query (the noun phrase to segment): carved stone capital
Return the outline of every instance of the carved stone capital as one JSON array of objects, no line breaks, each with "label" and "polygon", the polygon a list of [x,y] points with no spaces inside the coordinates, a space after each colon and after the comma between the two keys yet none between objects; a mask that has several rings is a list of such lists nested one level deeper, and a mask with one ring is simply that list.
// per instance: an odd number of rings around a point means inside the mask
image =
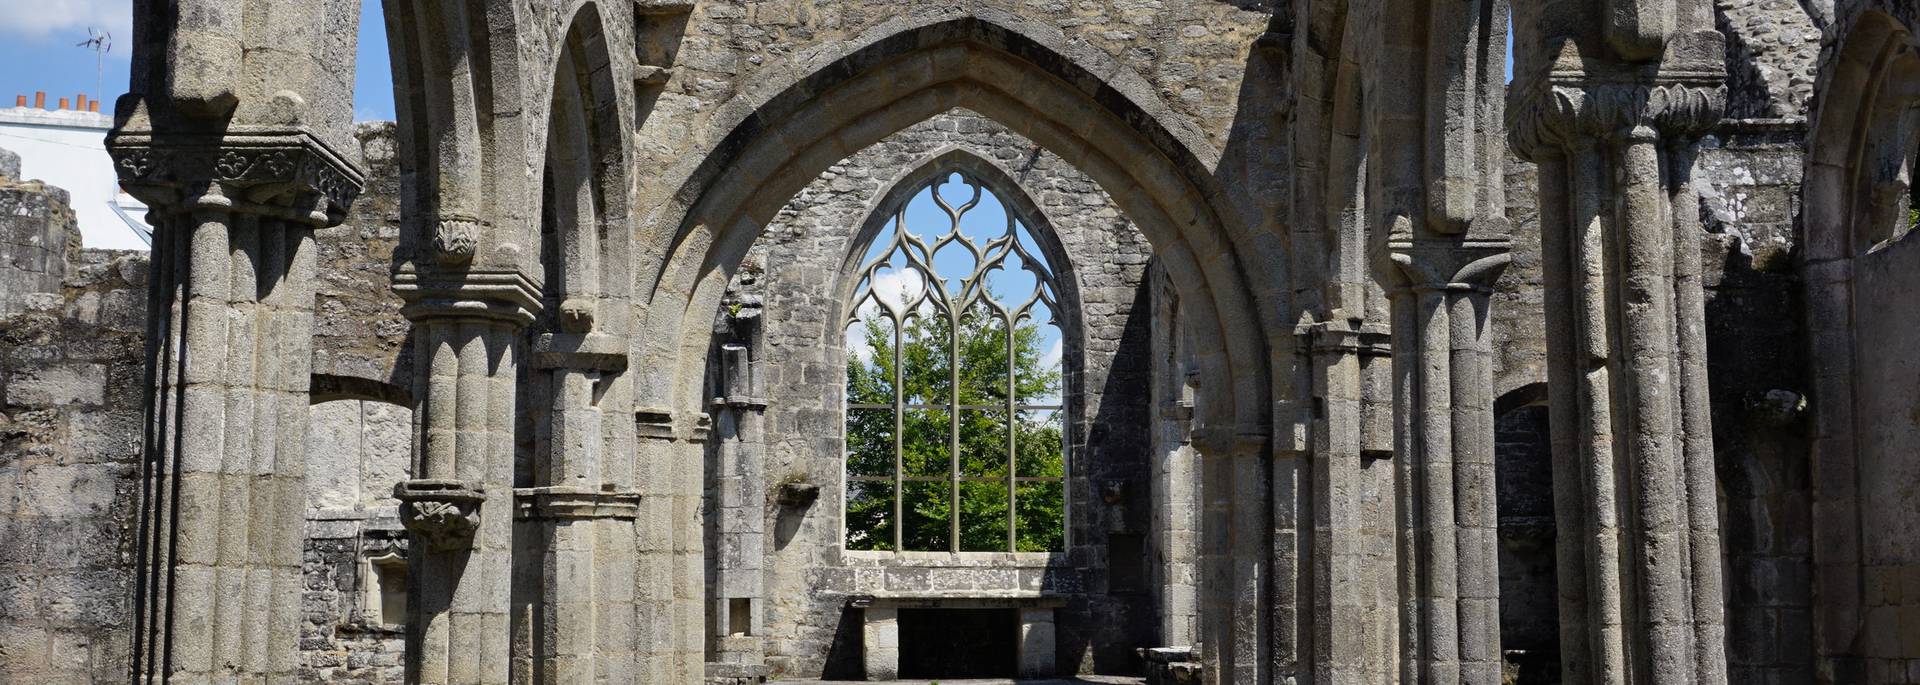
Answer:
[{"label": "carved stone capital", "polygon": [[1725,42],[1718,32],[1708,31],[1680,35],[1667,49],[1673,57],[1656,62],[1628,64],[1582,59],[1575,41],[1568,41],[1553,67],[1527,83],[1510,86],[1507,122],[1511,144],[1520,155],[1532,160],[1537,150],[1569,148],[1579,144],[1622,139],[1637,129],[1649,129],[1665,138],[1693,138],[1711,129],[1721,119],[1727,102],[1726,74],[1723,62],[1696,59],[1689,56],[1724,53],[1712,48]]},{"label": "carved stone capital", "polygon": [[116,130],[108,135],[107,146],[121,186],[159,212],[185,211],[202,206],[214,206],[322,226],[333,226],[344,220],[353,202],[364,187],[364,174],[311,133],[301,128],[235,127],[223,134],[160,135],[148,131]]},{"label": "carved stone capital", "polygon": [[613,492],[566,486],[515,489],[517,518],[525,520],[635,519],[641,495],[631,492]]},{"label": "carved stone capital", "polygon": [[1419,242],[1397,242],[1390,244],[1386,255],[1390,265],[1386,275],[1392,281],[1396,292],[1445,290],[1489,293],[1511,261],[1511,244],[1505,240],[1477,243],[1463,243],[1424,244]]},{"label": "carved stone capital", "polygon": [[534,281],[516,271],[418,269],[415,265],[405,265],[394,277],[393,290],[406,302],[401,313],[416,324],[439,320],[499,320],[519,327],[531,323],[540,309],[540,288]]},{"label": "carved stone capital", "polygon": [[480,522],[484,493],[480,488],[461,481],[420,479],[403,482],[395,486],[394,496],[401,501],[400,518],[405,528],[425,541],[430,550],[438,552],[469,550]]}]

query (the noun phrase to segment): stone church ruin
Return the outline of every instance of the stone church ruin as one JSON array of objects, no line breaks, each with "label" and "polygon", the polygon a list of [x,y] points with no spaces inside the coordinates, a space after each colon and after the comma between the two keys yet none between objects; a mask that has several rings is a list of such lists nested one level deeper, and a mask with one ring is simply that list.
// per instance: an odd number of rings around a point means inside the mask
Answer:
[{"label": "stone church ruin", "polygon": [[1920,6],[1886,0],[383,0],[398,121],[353,122],[359,2],[351,0],[135,0],[133,75],[107,140],[122,187],[150,207],[151,253],[82,250],[65,190],[0,170],[0,683],[711,683],[994,679],[1209,685],[1920,683],[1920,363],[1906,345],[1919,329]]}]

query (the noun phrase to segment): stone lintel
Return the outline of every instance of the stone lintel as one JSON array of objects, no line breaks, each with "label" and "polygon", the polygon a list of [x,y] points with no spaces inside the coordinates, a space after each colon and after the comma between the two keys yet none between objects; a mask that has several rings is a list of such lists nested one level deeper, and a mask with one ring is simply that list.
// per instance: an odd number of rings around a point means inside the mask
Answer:
[{"label": "stone lintel", "polygon": [[342,221],[366,183],[363,173],[311,132],[301,127],[235,126],[222,133],[188,134],[162,134],[141,130],[114,130],[106,140],[122,188],[161,212],[187,210],[203,198],[210,202],[220,195],[233,211],[256,213],[328,227]]},{"label": "stone lintel", "polygon": [[709,405],[714,408],[727,408],[757,411],[765,410],[771,403],[765,398],[746,396],[725,396],[712,398]]},{"label": "stone lintel", "polygon": [[689,13],[693,10],[695,3],[691,0],[637,0],[634,4],[634,12],[644,15],[651,14],[682,14]]},{"label": "stone lintel", "polygon": [[882,592],[848,596],[846,603],[849,608],[864,609],[881,608],[885,609],[918,608],[963,609],[1025,609],[1029,608],[1052,609],[1065,606],[1069,599],[1065,596],[1026,591],[960,590],[932,590],[926,591]]},{"label": "stone lintel", "polygon": [[535,368],[545,370],[563,369],[617,373],[625,370],[629,366],[626,340],[604,333],[575,334],[571,333],[547,333],[539,336],[534,342],[532,351]]},{"label": "stone lintel", "polygon": [[697,443],[704,442],[711,433],[712,420],[710,415],[704,412],[695,413],[690,417],[684,417],[673,409],[658,407],[643,407],[635,410],[637,436],[641,438],[667,441],[684,440]]},{"label": "stone lintel", "polygon": [[517,518],[523,520],[633,519],[637,517],[640,494],[632,492],[618,492],[568,486],[552,486],[515,489]]}]

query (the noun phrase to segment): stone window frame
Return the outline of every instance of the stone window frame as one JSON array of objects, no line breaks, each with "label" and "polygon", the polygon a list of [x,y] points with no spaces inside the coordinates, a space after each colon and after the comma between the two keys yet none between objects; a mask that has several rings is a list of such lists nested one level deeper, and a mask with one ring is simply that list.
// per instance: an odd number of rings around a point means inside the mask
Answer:
[{"label": "stone window frame", "polygon": [[[860,230],[850,241],[842,266],[835,303],[843,309],[836,321],[852,322],[866,253],[880,234],[892,226],[896,213],[922,191],[958,173],[998,199],[1009,216],[1023,223],[1046,266],[1052,270],[1055,301],[1051,308],[1062,339],[1060,404],[1063,470],[1060,478],[1063,508],[1060,549],[1045,551],[959,551],[957,536],[949,540],[949,550],[858,550],[847,548],[846,493],[851,478],[841,460],[841,503],[838,552],[849,562],[901,563],[916,567],[942,566],[1041,569],[1066,565],[1075,542],[1072,489],[1080,477],[1073,467],[1075,431],[1079,428],[1081,407],[1080,372],[1084,361],[1078,275],[1050,220],[1015,177],[1000,165],[970,149],[954,144],[927,153],[919,164],[898,177],[873,197]],[[844,329],[829,330],[829,346],[844,355]],[[841,418],[843,430],[849,409],[842,401]]]},{"label": "stone window frame", "polygon": [[[393,629],[402,629],[406,624],[405,609],[403,603],[401,621],[390,620],[386,607],[389,574],[397,572],[403,585],[407,582],[407,557],[397,549],[387,549],[384,554],[366,554],[362,556],[361,570],[362,576],[361,589],[362,603],[360,609],[366,624],[373,627]],[[409,592],[409,588],[402,588],[401,593]]]}]

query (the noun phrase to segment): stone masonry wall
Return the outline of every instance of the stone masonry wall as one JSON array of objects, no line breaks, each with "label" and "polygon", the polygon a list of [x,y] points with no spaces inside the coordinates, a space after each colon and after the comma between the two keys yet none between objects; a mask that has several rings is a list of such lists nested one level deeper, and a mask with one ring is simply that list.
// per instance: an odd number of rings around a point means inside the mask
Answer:
[{"label": "stone masonry wall", "polygon": [[363,170],[367,173],[366,186],[345,223],[316,231],[318,285],[315,305],[313,373],[318,377],[314,390],[317,400],[345,396],[370,397],[391,403],[410,404],[406,398],[411,350],[408,324],[399,312],[402,302],[391,290],[391,271],[400,231],[400,176],[395,156],[396,134],[394,122],[369,122],[355,126]]},{"label": "stone masonry wall", "polygon": [[1798,223],[1803,129],[1795,123],[1730,122],[1704,142],[1695,173],[1701,181],[1703,227],[1702,260],[1706,277],[1709,378],[1721,494],[1722,534],[1726,573],[1729,677],[1732,682],[1810,683],[1812,656],[1810,425],[1802,398],[1808,386],[1799,279],[1793,260]]},{"label": "stone masonry wall", "polygon": [[1811,102],[1821,43],[1821,32],[1814,19],[1801,4],[1792,0],[1715,0],[1718,27],[1728,39],[1729,102],[1727,117],[1738,119],[1767,118],[1804,118]]},{"label": "stone masonry wall", "polygon": [[[757,296],[767,309],[761,361],[769,396],[766,481],[804,480],[822,485],[819,501],[798,514],[769,503],[767,562],[767,652],[776,677],[843,675],[858,667],[858,632],[847,635],[843,609],[847,595],[889,589],[1043,589],[1071,597],[1058,626],[1062,670],[1125,672],[1133,670],[1131,649],[1150,643],[1157,621],[1143,582],[1120,587],[1115,578],[1142,579],[1145,573],[1143,554],[1110,558],[1114,538],[1147,533],[1146,396],[1149,368],[1142,275],[1151,249],[1100,188],[1052,154],[977,114],[957,110],[906,129],[832,168],[795,197],[756,243],[743,269],[755,282],[736,277],[735,292]],[[1070,432],[1069,553],[1064,566],[1013,568],[992,561],[958,567],[929,567],[845,556],[841,550],[843,390],[841,303],[833,301],[847,254],[865,247],[848,244],[884,187],[949,144],[970,150],[1010,171],[1056,228],[1079,285],[1085,329],[1078,334],[1085,357],[1070,402],[1077,421]],[[1117,494],[1111,504],[1100,496],[1103,491]]]},{"label": "stone masonry wall", "polygon": [[144,253],[82,252],[52,292],[26,293],[17,314],[0,317],[0,682],[125,682],[132,628],[131,598],[143,420],[142,400],[147,263]]}]

